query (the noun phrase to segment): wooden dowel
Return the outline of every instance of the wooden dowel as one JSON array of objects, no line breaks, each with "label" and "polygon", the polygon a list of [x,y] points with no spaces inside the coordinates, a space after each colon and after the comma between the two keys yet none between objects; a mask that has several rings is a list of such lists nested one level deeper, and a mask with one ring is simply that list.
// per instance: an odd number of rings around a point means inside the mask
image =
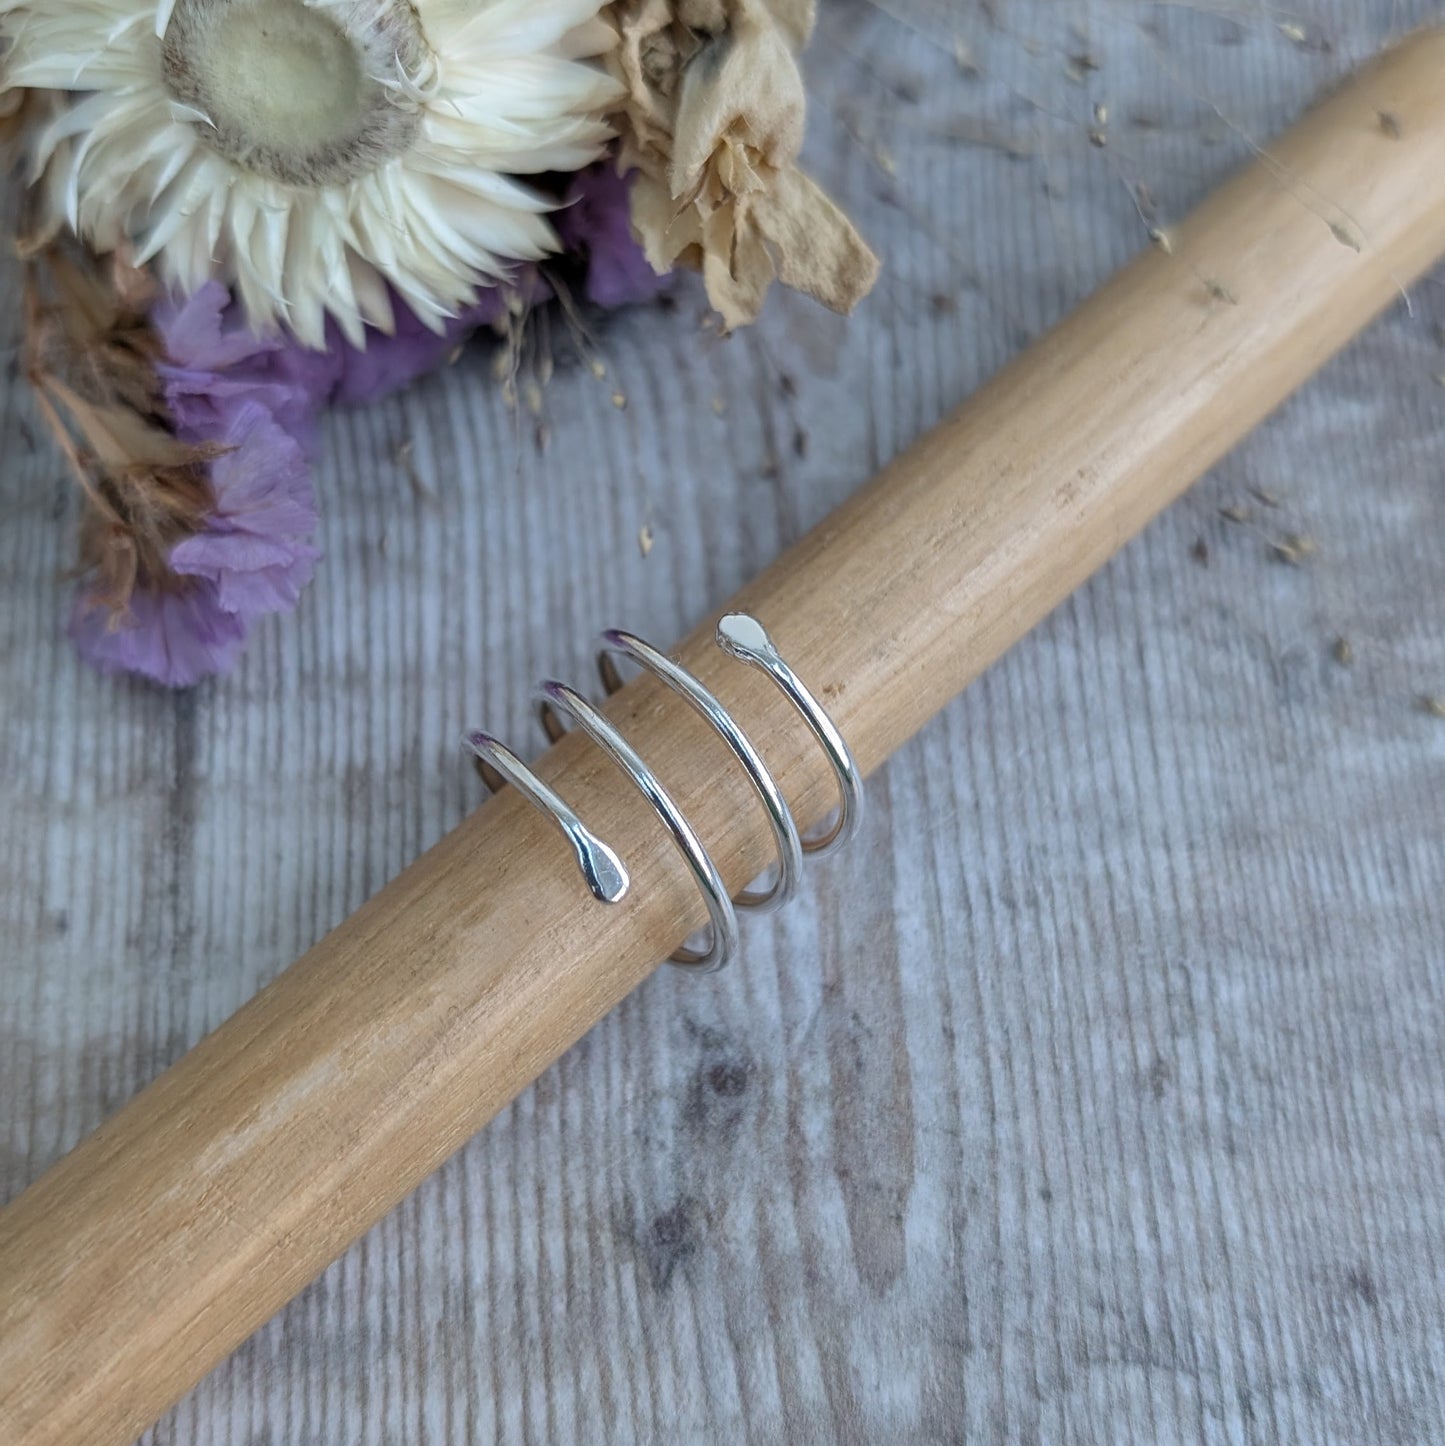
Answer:
[{"label": "wooden dowel", "polygon": [[[0,1213],[0,1440],[8,1446],[124,1446],[420,1182],[645,977],[703,916],[697,893],[655,819],[613,767],[586,743],[569,738],[547,755],[540,771],[629,862],[635,888],[615,909],[590,900],[556,831],[510,791],[489,802]],[[1348,83],[1250,167],[731,602],[760,616],[871,771],[1117,550],[1445,250],[1445,31],[1418,35]],[[676,795],[735,888],[770,862],[770,833],[742,774],[685,704],[642,681],[621,693],[609,710]],[[767,682],[714,650],[709,622],[684,643],[678,656],[737,713],[806,822],[830,808],[830,775],[810,736]]]}]

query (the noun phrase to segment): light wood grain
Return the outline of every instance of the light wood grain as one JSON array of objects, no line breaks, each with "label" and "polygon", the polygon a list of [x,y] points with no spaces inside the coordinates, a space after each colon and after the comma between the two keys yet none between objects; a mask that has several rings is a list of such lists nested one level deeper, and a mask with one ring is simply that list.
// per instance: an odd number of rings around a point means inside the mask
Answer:
[{"label": "light wood grain", "polygon": [[[449,1171],[211,1386],[212,1414],[175,1418],[176,1437],[419,1440],[703,1434],[808,1434],[1007,1432],[1163,1435],[1428,1429],[1439,1326],[1430,1312],[1431,1118],[1438,1118],[1439,844],[1426,786],[1441,755],[1414,696],[1439,653],[1439,615],[1427,605],[1439,508],[1420,467],[1431,397],[1427,348],[1412,392],[1416,431],[1379,412],[1361,449],[1358,399],[1378,390],[1379,351],[1285,419],[1312,452],[1389,452],[1401,492],[1387,499],[1323,494],[1360,510],[1334,546],[1370,562],[1393,612],[1345,571],[1272,567],[1264,540],[1198,512],[1153,563],[1137,549],[1043,635],[1041,660],[987,678],[948,727],[887,774],[884,859],[871,851],[772,937],[780,970],[696,988],[661,979],[588,1049],[574,1055]],[[463,655],[443,624],[509,630],[519,584],[507,532],[543,504],[506,473],[491,480],[497,573],[470,581],[420,509],[406,509],[410,568],[451,557],[436,588],[398,577],[355,616],[395,628],[373,637],[340,610],[346,591],[389,572],[359,548],[336,591],[336,667],[354,655],[358,677],[321,677],[302,637],[283,673],[244,676],[286,706],[219,690],[183,711],[132,693],[133,733],[160,722],[141,765],[75,756],[71,789],[126,776],[176,832],[117,882],[144,877],[145,897],[95,900],[152,931],[88,977],[132,1061],[132,1082],[245,995],[229,971],[193,972],[202,954],[286,962],[277,898],[303,919],[326,912],[296,890],[329,834],[296,818],[336,819],[325,877],[355,898],[375,884],[346,859],[363,835],[366,866],[385,874],[417,849],[441,787],[460,808],[463,782],[437,711],[477,717],[482,700],[446,702]],[[279,747],[308,791],[283,830],[214,802],[239,798]],[[608,501],[577,483],[574,545],[631,548],[628,483]],[[94,1112],[134,1086],[74,1064],[68,1096],[51,1086],[67,1055],[56,1047],[18,1080]],[[333,807],[315,783],[367,745],[411,738],[448,753],[373,765]],[[7,703],[32,749],[79,681],[65,671]],[[718,598],[716,552],[665,577],[677,618]],[[1328,666],[1329,590],[1339,611],[1377,617],[1349,673]],[[568,597],[543,615],[579,672],[598,599]],[[16,863],[41,868],[89,932],[84,875],[21,847]],[[406,493],[382,477],[343,524],[359,539]],[[26,1005],[36,1039],[85,1003],[79,987]],[[878,428],[893,451],[920,403],[907,374]],[[41,1138],[24,1175],[81,1130],[25,1107]],[[371,417],[337,440],[339,466],[386,449]],[[534,659],[512,656],[468,673],[513,682],[515,723]],[[1282,473],[1295,449],[1259,443],[1235,483]],[[1291,836],[1322,819],[1350,826],[1344,846]],[[68,804],[81,847],[95,814],[84,793]],[[1324,459],[1291,502],[1305,509],[1332,472]],[[589,425],[635,427],[597,394]],[[824,438],[834,482],[847,485],[842,440]],[[477,384],[445,379],[450,407],[472,405]],[[39,911],[45,890],[15,888],[6,907]],[[1199,528],[1214,545],[1208,570],[1187,556]],[[275,1394],[263,1384],[283,1338],[291,1342]],[[759,357],[745,354],[727,375],[745,384]],[[1312,670],[1289,629],[1318,639]],[[668,558],[668,532],[634,578]],[[56,939],[48,911],[25,937]]]}]

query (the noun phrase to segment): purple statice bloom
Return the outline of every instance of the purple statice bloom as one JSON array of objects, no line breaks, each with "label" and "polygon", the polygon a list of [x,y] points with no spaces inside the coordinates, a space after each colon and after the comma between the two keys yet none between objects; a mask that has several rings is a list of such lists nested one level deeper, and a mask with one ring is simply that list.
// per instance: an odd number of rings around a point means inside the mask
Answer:
[{"label": "purple statice bloom", "polygon": [[77,596],[70,627],[71,637],[82,655],[104,672],[134,672],[170,687],[186,687],[235,665],[251,625],[265,614],[292,609],[313,571],[318,552],[309,540],[317,521],[305,455],[299,442],[255,399],[238,401],[223,431],[213,439],[227,449],[212,461],[210,478],[216,504],[201,530],[172,547],[169,560],[177,579],[159,587],[136,587],[124,611],[114,612],[84,589]]},{"label": "purple statice bloom", "polygon": [[134,673],[171,688],[189,687],[208,675],[229,670],[236,663],[246,643],[247,626],[240,618],[217,607],[214,586],[204,582],[178,590],[136,587],[124,611],[116,611],[83,589],[75,595],[68,631],[76,648],[89,663],[105,674]]},{"label": "purple statice bloom", "polygon": [[630,220],[630,177],[618,174],[614,160],[605,159],[576,174],[568,191],[563,208],[556,217],[556,227],[565,248],[586,262],[585,295],[595,304],[607,309],[650,302],[669,286],[671,277],[654,272],[633,232]]},{"label": "purple statice bloom", "polygon": [[212,584],[217,608],[249,624],[268,613],[293,610],[320,554],[310,541],[318,520],[305,457],[298,442],[261,406],[250,401],[239,406],[220,441],[228,448],[211,463],[211,482],[216,502],[201,531],[177,543],[170,552],[170,565],[177,575],[202,579]]},{"label": "purple statice bloom", "polygon": [[[240,406],[253,403],[264,407],[283,428],[309,446],[314,433],[316,416],[340,366],[331,354],[306,352],[279,338],[257,337],[235,317],[229,290],[219,282],[209,281],[188,299],[161,301],[151,317],[162,338],[166,355],[158,370],[178,434],[190,441],[211,441],[224,432]],[[300,356],[316,359],[309,367],[301,365]]]},{"label": "purple statice bloom", "polygon": [[319,554],[310,541],[318,520],[307,465],[320,409],[337,402],[367,404],[404,385],[443,360],[469,330],[500,317],[505,303],[499,292],[484,293],[473,312],[457,319],[442,338],[427,330],[410,311],[398,306],[396,336],[373,335],[366,353],[350,347],[336,334],[327,352],[310,351],[282,337],[257,337],[240,322],[227,287],[211,281],[186,300],[164,300],[153,312],[166,357],[157,367],[177,435],[183,441],[222,448],[209,467],[214,506],[198,532],[174,545],[167,560],[175,577],[135,588],[126,608],[116,612],[83,587],[76,598],[69,631],[82,655],[105,672],[134,672],[168,686],[183,687],[235,666],[251,626],[268,613],[292,610]]},{"label": "purple statice bloom", "polygon": [[440,332],[431,329],[394,292],[390,300],[395,323],[390,333],[368,327],[365,348],[353,347],[330,322],[325,350],[310,349],[281,334],[260,338],[246,329],[225,286],[211,281],[186,301],[163,303],[156,313],[169,356],[161,371],[178,426],[209,436],[235,400],[251,398],[268,407],[282,425],[309,444],[317,414],[331,406],[369,406],[403,389],[443,364],[475,330],[501,323],[514,296],[529,306],[549,300],[552,291],[533,265],[520,266],[505,285],[479,289],[475,301],[447,320]]}]

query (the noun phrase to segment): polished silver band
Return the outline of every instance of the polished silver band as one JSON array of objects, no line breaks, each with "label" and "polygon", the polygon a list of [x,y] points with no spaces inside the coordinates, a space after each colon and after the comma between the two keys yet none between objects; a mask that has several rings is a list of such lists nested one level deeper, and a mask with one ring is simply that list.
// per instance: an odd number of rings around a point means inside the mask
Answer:
[{"label": "polished silver band", "polygon": [[[850,750],[826,711],[779,654],[762,624],[744,614],[729,614],[718,624],[717,643],[731,656],[766,672],[783,691],[820,743],[836,775],[841,796],[836,821],[819,836],[800,840],[798,827],[772,775],[757,750],[712,693],[676,662],[630,633],[611,629],[600,638],[598,664],[604,687],[610,694],[623,684],[614,659],[625,656],[679,694],[709,722],[742,765],[767,814],[778,850],[777,877],[770,887],[740,893],[737,905],[760,910],[775,908],[796,892],[803,853],[819,854],[840,844],[857,828],[862,812],[861,776]],[[669,832],[704,897],[711,925],[705,948],[681,948],[672,956],[675,963],[702,972],[724,967],[738,947],[738,917],[721,875],[693,828],[653,772],[613,723],[576,691],[557,681],[544,682],[537,696],[541,722],[553,742],[565,734],[567,720],[605,752],[638,787]],[[490,789],[510,782],[532,803],[550,815],[568,840],[592,894],[604,902],[618,902],[628,891],[629,879],[623,863],[527,765],[490,734],[475,731],[465,738]]]},{"label": "polished silver band", "polygon": [[736,906],[767,913],[787,902],[795,893],[801,874],[803,849],[796,824],[775,780],[753,744],[715,697],[688,671],[635,635],[616,629],[604,632],[599,640],[598,667],[604,689],[610,696],[624,685],[613,658],[627,656],[689,702],[714,728],[741,763],[766,812],[776,843],[778,858],[776,878],[770,888],[739,893]]},{"label": "polished silver band", "polygon": [[612,849],[587,828],[560,796],[546,784],[519,758],[499,740],[481,731],[466,734],[465,742],[478,761],[480,773],[489,790],[494,792],[508,782],[542,811],[553,818],[570,843],[590,891],[602,903],[617,903],[626,895],[631,882],[625,866]]},{"label": "polished silver band", "polygon": [[609,719],[573,689],[556,681],[543,682],[538,694],[539,707],[549,734],[553,734],[558,713],[565,715],[617,763],[643,793],[668,830],[705,898],[711,923],[710,940],[704,949],[679,948],[671,957],[673,962],[705,973],[724,967],[735,953],[739,942],[737,916],[723,879],[691,825],[654,774]]},{"label": "polished silver band", "polygon": [[819,836],[802,840],[805,853],[820,855],[841,845],[855,832],[862,818],[863,800],[861,773],[848,745],[826,711],[779,654],[768,633],[755,618],[736,612],[720,619],[716,633],[718,645],[732,657],[768,673],[794,705],[818,739],[834,771],[841,796],[835,823]]}]

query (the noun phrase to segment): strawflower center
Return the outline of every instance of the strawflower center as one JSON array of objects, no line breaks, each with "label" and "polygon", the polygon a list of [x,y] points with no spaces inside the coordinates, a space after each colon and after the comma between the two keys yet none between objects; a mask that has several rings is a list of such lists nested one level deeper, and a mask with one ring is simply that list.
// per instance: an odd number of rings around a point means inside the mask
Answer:
[{"label": "strawflower center", "polygon": [[312,187],[344,183],[405,152],[419,124],[416,112],[398,106],[378,76],[404,71],[414,75],[428,53],[417,17],[408,0],[330,7],[301,0],[179,0],[162,41],[162,66],[165,83],[173,98],[205,117],[196,127],[205,142],[241,167],[290,185]]}]

